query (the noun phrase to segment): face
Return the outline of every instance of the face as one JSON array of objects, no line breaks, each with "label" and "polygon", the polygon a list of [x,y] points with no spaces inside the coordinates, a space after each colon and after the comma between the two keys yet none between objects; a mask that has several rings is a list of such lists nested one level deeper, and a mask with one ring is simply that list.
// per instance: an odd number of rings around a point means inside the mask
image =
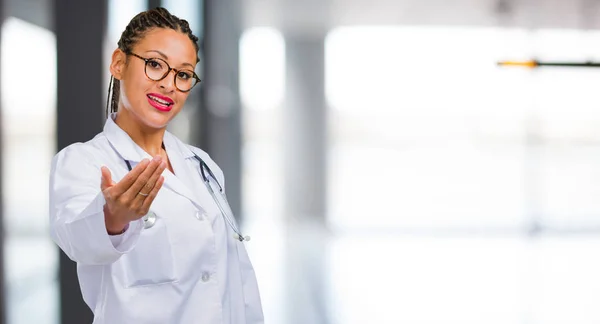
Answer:
[{"label": "face", "polygon": [[[121,51],[117,49],[113,54],[111,66],[111,74],[120,81],[120,93],[118,114],[120,119],[123,117],[142,124],[142,126],[157,129],[164,128],[181,110],[190,92],[182,92],[175,87],[175,71],[170,71],[166,77],[159,81],[155,81],[147,77],[145,70],[146,64],[144,60],[133,55],[126,55]],[[171,29],[155,28],[148,31],[133,47],[131,52],[147,59],[153,59],[160,58],[155,62],[167,62],[170,67],[178,70],[194,70],[196,63],[196,51],[194,45],[187,35]],[[157,63],[150,63],[148,72],[150,76],[150,69]]]}]

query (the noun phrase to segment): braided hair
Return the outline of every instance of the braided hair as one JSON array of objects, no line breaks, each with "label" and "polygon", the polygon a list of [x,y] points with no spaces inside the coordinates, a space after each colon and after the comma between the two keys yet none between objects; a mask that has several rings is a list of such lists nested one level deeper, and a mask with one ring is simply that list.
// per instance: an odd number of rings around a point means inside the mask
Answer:
[{"label": "braided hair", "polygon": [[[150,30],[154,28],[161,28],[172,29],[183,33],[187,35],[194,45],[196,52],[199,52],[198,37],[193,34],[187,21],[172,14],[166,9],[158,6],[157,8],[145,11],[138,14],[129,22],[122,34],[118,42],[118,48],[126,54],[131,53],[132,47]],[[109,114],[109,102],[110,104],[110,113],[117,111],[118,107],[120,91],[120,81],[111,76],[108,91],[108,95],[106,107],[107,117]]]}]

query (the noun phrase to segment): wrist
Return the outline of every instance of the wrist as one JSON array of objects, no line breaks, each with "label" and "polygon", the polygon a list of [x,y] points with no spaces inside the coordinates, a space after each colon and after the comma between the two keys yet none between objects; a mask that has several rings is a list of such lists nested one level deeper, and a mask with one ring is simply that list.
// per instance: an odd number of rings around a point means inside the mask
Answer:
[{"label": "wrist", "polygon": [[116,220],[114,216],[109,211],[106,205],[104,207],[105,222],[105,226],[108,234],[111,235],[119,235],[124,233],[128,228],[129,227],[129,223]]},{"label": "wrist", "polygon": [[107,225],[106,230],[107,228],[107,233],[112,236],[119,235],[120,235],[126,232],[129,227],[129,224],[127,224],[119,230],[115,230],[111,228]]}]

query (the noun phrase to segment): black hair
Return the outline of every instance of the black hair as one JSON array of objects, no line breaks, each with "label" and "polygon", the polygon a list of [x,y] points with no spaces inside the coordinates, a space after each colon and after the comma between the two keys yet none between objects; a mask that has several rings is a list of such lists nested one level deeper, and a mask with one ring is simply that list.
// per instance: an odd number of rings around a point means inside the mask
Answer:
[{"label": "black hair", "polygon": [[[130,54],[133,47],[139,40],[143,38],[148,31],[154,28],[161,28],[172,29],[183,33],[187,35],[194,45],[197,54],[199,50],[198,37],[193,34],[187,21],[172,14],[166,9],[158,6],[157,8],[145,11],[138,14],[129,22],[122,34],[118,42],[118,48],[126,54]],[[108,91],[108,95],[106,107],[107,117],[109,114],[109,102],[110,104],[110,113],[116,112],[118,108],[120,87],[120,81],[111,76]]]}]

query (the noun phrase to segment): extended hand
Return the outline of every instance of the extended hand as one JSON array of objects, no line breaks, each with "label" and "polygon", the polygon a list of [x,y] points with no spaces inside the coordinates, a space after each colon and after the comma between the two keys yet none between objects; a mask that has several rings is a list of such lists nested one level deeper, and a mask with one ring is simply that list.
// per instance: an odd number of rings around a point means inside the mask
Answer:
[{"label": "extended hand", "polygon": [[111,174],[108,168],[103,166],[101,169],[102,174],[101,189],[106,202],[104,208],[106,227],[109,234],[114,233],[121,233],[126,227],[129,222],[139,219],[148,213],[150,206],[164,182],[164,177],[160,176],[167,166],[159,155],[150,161],[146,159],[143,160],[125,176],[122,180],[117,183],[112,181]]}]

